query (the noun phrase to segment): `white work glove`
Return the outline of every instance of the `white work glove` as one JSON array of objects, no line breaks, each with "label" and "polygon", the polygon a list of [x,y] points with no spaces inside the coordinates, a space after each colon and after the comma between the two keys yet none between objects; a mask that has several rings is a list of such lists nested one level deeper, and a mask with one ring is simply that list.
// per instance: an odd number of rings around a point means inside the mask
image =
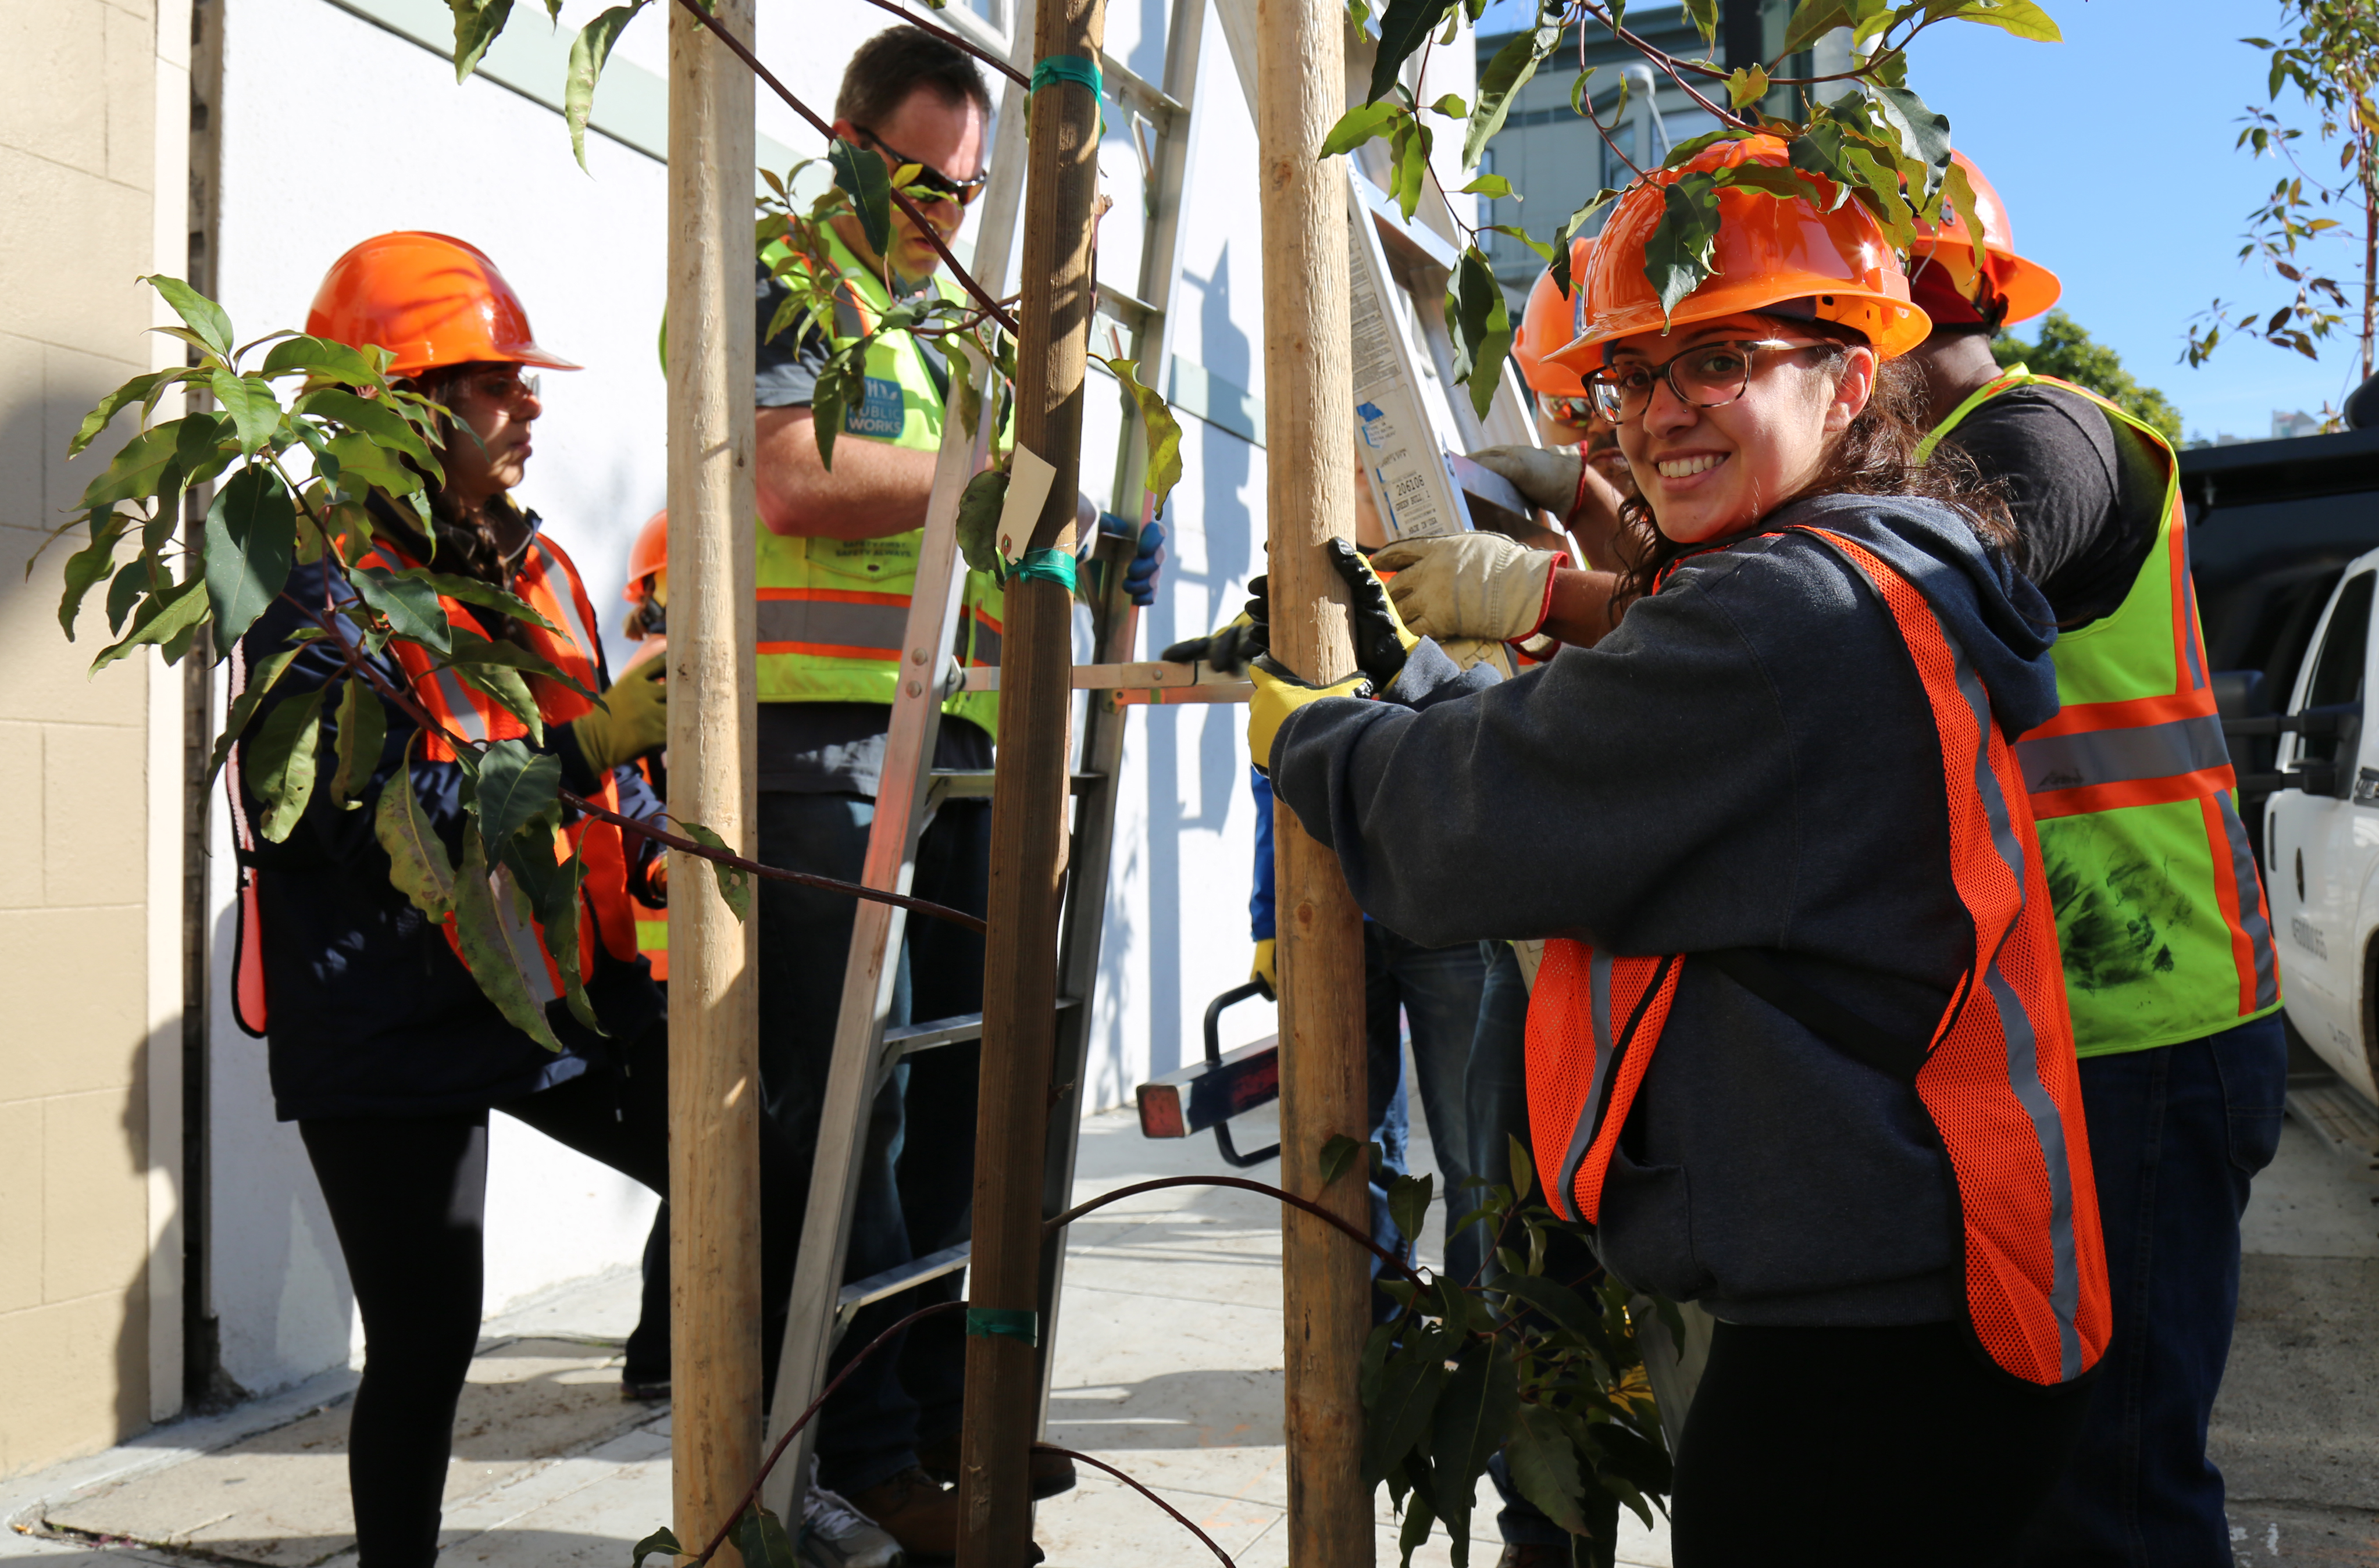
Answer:
[{"label": "white work glove", "polygon": [[1478,638],[1516,643],[1534,634],[1544,621],[1553,571],[1567,561],[1565,553],[1531,550],[1499,534],[1475,532],[1400,541],[1379,550],[1371,559],[1377,571],[1395,573],[1387,585],[1389,596],[1405,625],[1414,633],[1439,640]]},{"label": "white work glove", "polygon": [[1528,501],[1551,513],[1556,520],[1565,522],[1577,504],[1582,462],[1574,448],[1548,449],[1524,445],[1491,446],[1469,454],[1471,460],[1508,479]]}]

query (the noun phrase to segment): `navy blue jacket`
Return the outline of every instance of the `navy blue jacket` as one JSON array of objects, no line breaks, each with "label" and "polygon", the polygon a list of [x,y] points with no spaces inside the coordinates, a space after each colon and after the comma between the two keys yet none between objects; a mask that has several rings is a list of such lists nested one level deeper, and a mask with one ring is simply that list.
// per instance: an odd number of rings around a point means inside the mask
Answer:
[{"label": "navy blue jacket", "polygon": [[[284,843],[258,842],[256,852],[272,1083],[279,1119],[422,1115],[480,1109],[565,1081],[603,1064],[662,1017],[665,1003],[645,960],[601,959],[586,988],[610,1039],[586,1031],[557,1001],[548,1014],[565,1052],[557,1057],[508,1023],[479,991],[441,932],[390,884],[390,860],[373,835],[374,806],[418,728],[407,715],[387,706],[387,739],[360,807],[343,812],[330,801],[326,769],[305,814]],[[319,603],[323,588],[320,567],[295,569],[285,591],[241,640],[250,671],[311,622],[293,603]],[[416,749],[410,772],[425,815],[458,856],[464,818],[459,765],[425,762]],[[274,706],[324,686],[344,662],[319,645],[306,649],[283,675],[247,731],[258,734]],[[565,783],[583,794],[597,784],[567,726],[548,729],[545,748],[563,757]],[[634,768],[617,768],[624,815],[657,815],[661,807]],[[636,892],[653,901],[641,875],[654,857],[650,840],[627,843]],[[331,757],[338,693],[323,704],[323,757]],[[392,654],[372,662],[397,685],[405,680]],[[262,814],[244,778],[236,781],[251,823]]]},{"label": "navy blue jacket", "polygon": [[[1972,925],[1952,887],[1939,737],[1893,618],[1855,568],[1805,535],[1782,535],[1689,557],[1596,648],[1572,648],[1515,681],[1462,674],[1426,644],[1383,702],[1319,700],[1290,716],[1269,759],[1274,789],[1309,831],[1336,850],[1361,907],[1414,942],[1572,936],[1623,956],[1687,954],[1673,1011],[1607,1174],[1597,1248],[1621,1279],[1738,1322],[1801,1325],[1917,1323],[1959,1316],[1961,1244],[1949,1176],[1921,1106],[1907,1087],[1863,1065],[1690,955],[1742,946],[1777,950],[1804,982],[1878,1024],[1924,1042],[1972,956]],[[1817,524],[1863,542],[1918,586],[1984,679],[2003,732],[2020,734],[2057,711],[2049,614],[2039,594],[1946,508],[1916,500],[1835,497],[1800,503],[1763,525]]]}]

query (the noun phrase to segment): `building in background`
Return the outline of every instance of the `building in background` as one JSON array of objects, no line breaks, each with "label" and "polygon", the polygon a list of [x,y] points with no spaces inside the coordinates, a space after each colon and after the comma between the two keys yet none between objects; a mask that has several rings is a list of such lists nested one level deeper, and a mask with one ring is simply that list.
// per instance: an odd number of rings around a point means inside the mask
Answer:
[{"label": "building in background", "polygon": [[[1573,108],[1572,92],[1580,65],[1576,30],[1520,91],[1503,127],[1487,148],[1484,171],[1503,175],[1519,196],[1487,202],[1483,223],[1516,226],[1546,237],[1600,189],[1624,187],[1636,167],[1655,167],[1674,145],[1716,128],[1716,120],[1675,84],[1600,28],[1587,29],[1583,65],[1591,68],[1590,102],[1603,131]],[[1694,60],[1714,55],[1729,69],[1773,61],[1783,42],[1793,0],[1723,0],[1716,49],[1705,43],[1681,6],[1631,6],[1625,14],[1628,30],[1672,55]],[[1540,257],[1509,235],[1491,235],[1489,255],[1516,316],[1543,264]],[[1778,76],[1809,76],[1847,67],[1847,31],[1837,31],[1775,69]],[[1476,61],[1481,70],[1530,17],[1501,6],[1509,26],[1477,35]],[[1714,102],[1724,103],[1722,85],[1713,79],[1702,89]],[[1786,113],[1788,89],[1770,95],[1774,113]],[[1581,232],[1598,234],[1604,215],[1598,213]]]}]

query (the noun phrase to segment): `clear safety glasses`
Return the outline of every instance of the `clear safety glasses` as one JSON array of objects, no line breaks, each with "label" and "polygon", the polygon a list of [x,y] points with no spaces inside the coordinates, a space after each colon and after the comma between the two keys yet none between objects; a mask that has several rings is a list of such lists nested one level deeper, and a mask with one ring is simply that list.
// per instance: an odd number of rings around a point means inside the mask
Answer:
[{"label": "clear safety glasses", "polygon": [[1584,378],[1588,396],[1598,415],[1616,424],[1639,420],[1649,405],[1656,385],[1664,380],[1681,402],[1701,409],[1729,404],[1743,395],[1760,353],[1792,353],[1826,345],[1777,340],[1723,340],[1698,344],[1660,364],[1631,362],[1600,368]]}]

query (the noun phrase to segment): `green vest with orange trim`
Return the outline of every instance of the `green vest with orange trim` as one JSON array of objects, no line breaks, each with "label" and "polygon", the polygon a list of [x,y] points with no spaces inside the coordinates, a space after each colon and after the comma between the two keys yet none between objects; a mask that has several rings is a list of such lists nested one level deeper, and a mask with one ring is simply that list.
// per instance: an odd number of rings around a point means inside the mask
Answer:
[{"label": "green vest with orange trim", "polygon": [[[1952,888],[1972,926],[1973,955],[1928,1042],[1910,1043],[1876,1066],[1906,1080],[1948,1158],[1955,1189],[1966,1316],[1980,1345],[2001,1369],[2035,1386],[2075,1381],[2101,1358],[2111,1333],[2111,1303],[2070,1017],[2043,862],[2013,747],[1993,718],[1987,692],[1918,588],[1859,542],[1821,528],[1799,527],[1855,567],[1889,609],[1924,690],[1941,747]],[[1562,937],[1549,940],[1528,1006],[1526,1057],[1532,1147],[1550,1200],[1563,1217],[1600,1224],[1605,1176],[1658,1049],[1685,967],[1708,964],[1732,975],[1723,955],[1619,956]],[[1860,1055],[1856,1044],[1830,1037],[1829,1043]]]},{"label": "green vest with orange trim", "polygon": [[2282,1001],[2268,909],[2251,842],[2234,804],[2235,779],[2206,669],[2175,456],[2160,434],[2093,391],[2016,367],[1970,396],[1925,440],[1918,459],[1987,401],[2024,384],[2054,387],[2088,399],[2106,412],[2119,440],[2131,439],[2154,458],[2165,477],[2157,541],[2120,605],[2109,615],[2059,635],[2051,652],[2062,709],[2052,720],[2021,738],[2016,751],[2040,830],[2080,1055],[2115,1055],[2201,1038],[2276,1011]]},{"label": "green vest with orange trim", "polygon": [[[855,540],[779,535],[757,528],[757,695],[760,702],[845,701],[891,705],[895,696],[923,531]],[[840,435],[931,452],[940,447],[945,398],[918,341],[907,332],[887,332],[866,351],[864,393],[843,408]],[[895,304],[887,286],[827,228],[828,260],[842,273],[834,336],[839,344],[855,340]],[[967,573],[956,652],[965,666],[998,666],[1004,609],[1001,591],[987,573]],[[996,733],[996,693],[960,693],[944,703],[944,711]],[[946,298],[960,297],[954,284],[936,275],[936,286]]]}]

